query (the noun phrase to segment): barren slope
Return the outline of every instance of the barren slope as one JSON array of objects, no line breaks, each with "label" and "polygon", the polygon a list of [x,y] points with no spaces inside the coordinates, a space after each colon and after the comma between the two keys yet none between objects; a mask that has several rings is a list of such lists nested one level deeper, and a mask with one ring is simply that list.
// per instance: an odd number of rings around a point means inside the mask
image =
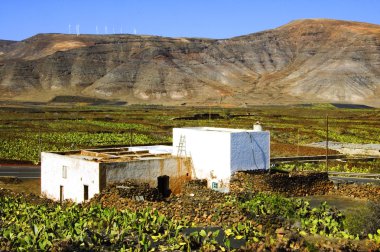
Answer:
[{"label": "barren slope", "polygon": [[113,35],[105,36],[85,35],[41,34],[17,43],[0,43],[0,90],[2,99],[11,99],[46,100],[60,94],[82,95],[125,100],[129,102],[174,103],[204,104],[204,102],[218,104],[267,104],[335,101],[370,104],[380,106],[379,98],[380,92],[380,26],[363,23],[320,19],[295,21],[276,29],[234,38],[220,40],[127,35]]}]

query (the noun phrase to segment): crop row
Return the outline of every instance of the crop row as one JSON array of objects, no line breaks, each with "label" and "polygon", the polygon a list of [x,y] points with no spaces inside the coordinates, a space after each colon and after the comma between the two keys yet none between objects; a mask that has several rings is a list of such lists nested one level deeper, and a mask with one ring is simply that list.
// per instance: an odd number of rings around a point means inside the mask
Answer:
[{"label": "crop row", "polygon": [[[378,160],[365,162],[351,161],[350,160],[345,162],[336,162],[330,161],[328,168],[329,171],[336,172],[343,172],[364,173],[380,173],[380,161]],[[302,171],[326,171],[326,165],[324,162],[316,163],[310,163],[304,162],[306,163],[293,163],[279,164],[275,167],[282,170],[291,171],[295,170]]]},{"label": "crop row", "polygon": [[[331,208],[325,203],[313,209],[307,201],[300,199],[294,200],[275,195],[259,193],[242,203],[232,196],[227,200],[236,204],[241,212],[249,217],[247,221],[211,231],[206,228],[196,228],[187,219],[177,220],[169,219],[155,210],[147,209],[140,211],[133,211],[127,210],[119,211],[113,208],[104,208],[97,204],[87,205],[67,204],[63,205],[53,204],[30,204],[22,197],[0,196],[0,251],[41,251],[58,249],[81,250],[144,251],[189,250],[205,249],[211,251],[224,251],[236,248],[243,245],[248,247],[253,244],[267,242],[271,244],[276,242],[271,231],[271,224],[275,227],[285,226],[290,222],[292,230],[304,236],[309,235],[318,235],[327,237],[347,239],[359,239],[359,236],[350,234],[346,231],[344,215],[338,211]],[[375,242],[379,242],[380,229],[377,234],[371,234],[367,236]],[[265,228],[260,228],[260,223],[264,224]]]},{"label": "crop row", "polygon": [[[145,109],[143,106],[126,108],[114,107],[100,108],[66,108],[61,110],[49,108],[33,108],[33,112],[38,109],[40,113],[31,113],[27,108],[12,112],[12,110],[0,110],[0,158],[5,159],[22,159],[38,161],[40,149],[44,151],[63,150],[85,147],[107,145],[151,143],[170,141],[171,129],[175,127],[206,126],[236,128],[251,128],[254,121],[262,121],[265,130],[271,130],[271,142],[294,145],[303,144],[325,140],[325,114],[330,113],[330,140],[357,143],[380,143],[379,132],[379,113],[375,110],[361,111],[335,110],[328,107],[302,108],[237,108],[233,109],[215,108],[169,108],[161,107]],[[201,114],[214,113],[218,114],[220,119],[184,120],[174,120],[172,119]],[[130,139],[130,132],[134,132],[134,139]]]},{"label": "crop row", "polygon": [[122,133],[112,132],[98,133],[76,132],[48,132],[36,133],[24,132],[0,139],[0,155],[3,159],[26,160],[30,160],[36,162],[40,161],[39,160],[40,151],[60,151],[104,145],[122,145],[154,143],[159,142],[165,142],[169,140],[166,136],[140,133]]}]

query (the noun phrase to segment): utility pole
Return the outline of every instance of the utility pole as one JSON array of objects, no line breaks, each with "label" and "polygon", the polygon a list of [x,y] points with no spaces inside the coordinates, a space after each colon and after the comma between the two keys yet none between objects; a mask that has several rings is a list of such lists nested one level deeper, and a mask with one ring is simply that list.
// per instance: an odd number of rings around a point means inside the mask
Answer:
[{"label": "utility pole", "polygon": [[209,113],[209,118],[208,119],[210,123],[211,119],[211,104],[209,104],[209,111],[208,115]]},{"label": "utility pole", "polygon": [[300,131],[298,127],[297,132],[297,156],[299,156],[299,145]]},{"label": "utility pole", "polygon": [[328,172],[328,151],[329,147],[328,143],[329,139],[329,127],[328,114],[326,114],[326,172]]}]

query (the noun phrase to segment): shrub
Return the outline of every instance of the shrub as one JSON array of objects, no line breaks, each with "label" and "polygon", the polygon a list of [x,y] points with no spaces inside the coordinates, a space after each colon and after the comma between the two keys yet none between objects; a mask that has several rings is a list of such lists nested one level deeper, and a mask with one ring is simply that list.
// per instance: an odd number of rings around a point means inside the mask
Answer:
[{"label": "shrub", "polygon": [[346,215],[346,227],[350,233],[362,236],[360,237],[365,237],[369,234],[375,234],[380,227],[380,201],[371,202],[372,201],[361,207],[347,210]]}]

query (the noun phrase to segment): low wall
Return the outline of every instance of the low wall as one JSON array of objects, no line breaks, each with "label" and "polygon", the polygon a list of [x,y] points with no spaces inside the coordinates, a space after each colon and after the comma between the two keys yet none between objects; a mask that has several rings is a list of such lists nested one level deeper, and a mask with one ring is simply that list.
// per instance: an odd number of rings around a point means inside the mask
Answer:
[{"label": "low wall", "polygon": [[274,192],[289,196],[324,195],[333,189],[333,184],[328,177],[328,173],[322,172],[277,173],[272,174],[265,171],[259,172],[238,172],[234,174],[230,185],[231,191],[240,192]]},{"label": "low wall", "polygon": [[129,180],[141,183],[147,183],[152,187],[157,187],[158,183],[157,177],[166,175],[169,176],[169,186],[172,192],[176,193],[180,192],[181,186],[185,181],[190,180],[192,175],[191,164],[187,158],[179,158],[172,157],[168,158],[159,158],[143,160],[139,160],[120,163],[100,163],[101,169],[106,170],[105,177],[106,184],[125,181],[125,180]]}]

